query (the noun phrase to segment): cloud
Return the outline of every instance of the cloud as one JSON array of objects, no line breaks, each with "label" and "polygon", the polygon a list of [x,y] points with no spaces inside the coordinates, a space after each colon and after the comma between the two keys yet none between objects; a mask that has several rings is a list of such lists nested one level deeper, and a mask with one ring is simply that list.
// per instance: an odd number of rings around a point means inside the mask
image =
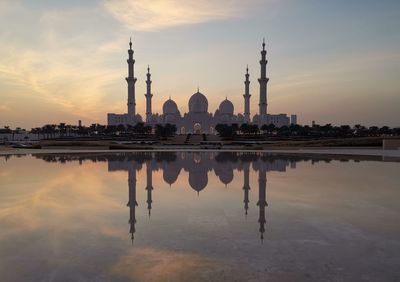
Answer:
[{"label": "cloud", "polygon": [[117,1],[109,0],[105,0],[104,6],[115,18],[123,23],[128,27],[138,31],[155,31],[171,27],[185,25],[195,24],[241,17],[251,7],[253,7],[261,1],[257,0],[250,1],[232,0],[228,1],[204,0],[138,0],[134,1],[126,0]]},{"label": "cloud", "polygon": [[4,104],[0,104],[0,112],[5,111],[3,112],[7,111],[11,111],[10,110],[9,106],[8,106]]},{"label": "cloud", "polygon": [[[7,109],[4,104],[0,105],[0,115],[2,120],[6,110],[12,108],[14,112],[23,110],[28,116],[35,104],[41,106],[41,110],[47,111],[51,109],[59,113],[52,119],[61,120],[68,113],[86,121],[99,121],[105,117],[106,108],[104,100],[113,90],[112,86],[121,81],[125,70],[118,65],[119,52],[116,46],[126,44],[113,34],[108,31],[113,28],[111,24],[104,23],[103,19],[110,16],[101,9],[78,8],[32,10],[22,5],[4,5],[7,12],[4,17],[0,17],[0,25],[7,26],[7,29],[0,30],[0,37],[3,43],[0,47],[0,100],[7,100]],[[13,18],[22,18],[21,23],[13,21]],[[29,33],[25,30],[29,25]],[[23,105],[18,101],[24,100]],[[113,57],[118,59],[109,59]]]}]

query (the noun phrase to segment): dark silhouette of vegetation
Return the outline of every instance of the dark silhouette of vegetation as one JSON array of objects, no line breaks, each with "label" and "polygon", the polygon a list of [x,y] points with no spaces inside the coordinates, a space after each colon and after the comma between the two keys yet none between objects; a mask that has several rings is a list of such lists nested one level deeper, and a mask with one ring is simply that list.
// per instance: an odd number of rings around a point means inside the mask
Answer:
[{"label": "dark silhouette of vegetation", "polygon": [[400,128],[391,128],[387,126],[380,127],[372,126],[368,128],[358,124],[353,127],[348,125],[334,126],[327,124],[322,126],[318,125],[311,126],[305,125],[304,126],[298,125],[294,125],[278,127],[272,124],[263,124],[260,129],[256,124],[243,124],[238,128],[236,124],[229,125],[225,124],[216,124],[215,129],[221,137],[233,137],[237,135],[248,136],[260,135],[263,137],[300,137],[323,138],[336,138],[359,137],[397,136],[400,136]]},{"label": "dark silhouette of vegetation", "polygon": [[[312,126],[304,125],[294,125],[278,127],[272,124],[264,124],[260,128],[255,124],[230,124],[216,124],[215,129],[222,138],[233,138],[237,137],[250,138],[254,137],[261,138],[317,138],[341,138],[395,136],[400,136],[400,127],[392,128],[385,126],[380,127],[374,126],[367,127],[357,124],[352,127],[348,125],[335,126],[331,124],[320,125],[316,124]],[[166,138],[175,135],[177,131],[176,125],[170,124],[163,125],[159,124],[153,128],[141,122],[133,126],[129,125],[125,126],[121,124],[116,126],[109,126],[98,124],[92,124],[89,126],[82,126],[70,125],[65,123],[53,124],[47,124],[41,127],[37,127],[33,128],[29,131],[18,127],[11,129],[8,125],[0,129],[0,134],[5,134],[1,139],[14,140],[14,135],[19,134],[36,134],[38,139],[66,138],[83,137],[104,137],[108,138],[121,136],[139,138],[137,137],[155,136],[159,138]]]},{"label": "dark silhouette of vegetation", "polygon": [[215,129],[221,137],[227,137],[231,138],[235,136],[236,135],[238,130],[237,130],[236,126],[224,124],[217,124],[215,127]]},{"label": "dark silhouette of vegetation", "polygon": [[177,125],[167,123],[167,124],[164,125],[158,124],[155,126],[155,135],[162,138],[171,137],[176,134],[177,129],[176,126]]},{"label": "dark silhouette of vegetation", "polygon": [[240,127],[240,131],[241,133],[246,135],[257,134],[259,133],[259,130],[258,125],[254,124],[242,124]]}]

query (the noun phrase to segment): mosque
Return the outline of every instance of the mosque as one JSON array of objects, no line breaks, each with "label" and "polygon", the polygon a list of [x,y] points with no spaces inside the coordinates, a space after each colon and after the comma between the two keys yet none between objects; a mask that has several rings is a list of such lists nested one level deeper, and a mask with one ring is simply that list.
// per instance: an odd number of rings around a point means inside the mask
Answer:
[{"label": "mosque", "polygon": [[235,124],[252,123],[261,126],[265,124],[273,124],[278,127],[297,123],[297,116],[292,114],[289,118],[287,114],[268,114],[267,109],[267,84],[269,79],[266,75],[266,67],[268,62],[266,58],[265,40],[263,41],[260,61],[261,71],[260,77],[258,80],[260,86],[259,103],[259,113],[254,115],[251,119],[250,104],[250,84],[248,68],[247,67],[245,76],[244,107],[244,112],[235,114],[233,103],[226,98],[220,104],[214,114],[209,111],[207,97],[198,90],[191,96],[188,102],[189,112],[182,115],[175,101],[170,98],[162,106],[163,114],[152,113],[152,104],[151,77],[150,68],[147,69],[147,78],[146,83],[147,87],[145,96],[146,100],[146,116],[144,121],[140,115],[136,113],[135,84],[137,80],[134,76],[134,67],[135,61],[133,57],[134,52],[132,48],[132,43],[130,39],[128,54],[128,76],[126,79],[128,86],[128,100],[127,104],[128,112],[124,114],[107,113],[108,125],[133,125],[139,122],[145,122],[147,125],[166,124],[168,123],[176,125],[179,134],[186,134],[190,133],[195,134],[216,134],[214,129],[217,124]]}]

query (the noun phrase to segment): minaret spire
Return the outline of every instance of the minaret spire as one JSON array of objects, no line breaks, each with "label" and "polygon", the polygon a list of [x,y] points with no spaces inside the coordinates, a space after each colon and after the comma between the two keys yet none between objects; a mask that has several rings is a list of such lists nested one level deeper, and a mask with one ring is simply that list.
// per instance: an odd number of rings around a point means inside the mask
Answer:
[{"label": "minaret spire", "polygon": [[249,89],[250,89],[250,82],[249,78],[248,65],[246,66],[245,83],[244,81],[245,87],[245,94],[243,95],[244,99],[244,121],[247,123],[251,122],[250,121],[250,97],[251,97]]},{"label": "minaret spire", "polygon": [[261,58],[260,62],[261,70],[260,78],[258,79],[260,86],[259,108],[260,122],[261,123],[266,119],[267,111],[267,84],[269,80],[270,79],[266,77],[266,68],[268,61],[266,60],[266,56],[267,52],[265,49],[265,38],[263,39],[263,43],[262,45],[263,49],[261,52]]},{"label": "minaret spire", "polygon": [[133,58],[134,50],[133,52],[131,37],[130,40],[129,45],[130,47],[128,51],[129,57],[127,61],[128,65],[128,77],[126,77],[126,79],[128,86],[128,100],[127,104],[128,112],[129,117],[133,120],[136,114],[135,109],[136,104],[135,101],[135,84],[137,80],[134,76],[134,67],[135,61]]},{"label": "minaret spire", "polygon": [[149,123],[151,119],[152,111],[152,104],[151,100],[153,96],[153,95],[151,92],[151,85],[152,81],[151,80],[150,67],[148,64],[147,73],[147,78],[146,82],[147,88],[146,94],[144,95],[146,98],[146,122]]}]

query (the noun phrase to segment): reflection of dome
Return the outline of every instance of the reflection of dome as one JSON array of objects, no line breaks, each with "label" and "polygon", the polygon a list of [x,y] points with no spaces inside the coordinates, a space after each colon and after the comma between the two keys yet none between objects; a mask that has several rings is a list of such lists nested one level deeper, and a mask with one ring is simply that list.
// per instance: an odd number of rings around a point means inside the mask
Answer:
[{"label": "reflection of dome", "polygon": [[168,169],[164,169],[163,172],[163,177],[164,181],[170,185],[171,185],[176,182],[176,179],[177,181],[181,169],[178,167],[175,168],[175,167],[171,165]]},{"label": "reflection of dome", "polygon": [[207,172],[190,172],[189,175],[189,184],[192,188],[198,192],[199,192],[205,188],[207,186],[208,182],[208,177]]},{"label": "reflection of dome", "polygon": [[220,103],[219,108],[219,113],[222,114],[229,114],[233,115],[234,111],[234,106],[230,100],[226,99]]},{"label": "reflection of dome", "polygon": [[193,94],[190,99],[188,104],[189,106],[189,112],[198,113],[206,113],[208,110],[208,103],[207,99],[204,95],[199,92],[198,92],[194,94]]},{"label": "reflection of dome", "polygon": [[223,172],[219,174],[219,179],[222,183],[226,185],[230,183],[231,182],[232,182],[234,176],[233,175],[233,169],[231,169],[227,170],[221,171]]}]

